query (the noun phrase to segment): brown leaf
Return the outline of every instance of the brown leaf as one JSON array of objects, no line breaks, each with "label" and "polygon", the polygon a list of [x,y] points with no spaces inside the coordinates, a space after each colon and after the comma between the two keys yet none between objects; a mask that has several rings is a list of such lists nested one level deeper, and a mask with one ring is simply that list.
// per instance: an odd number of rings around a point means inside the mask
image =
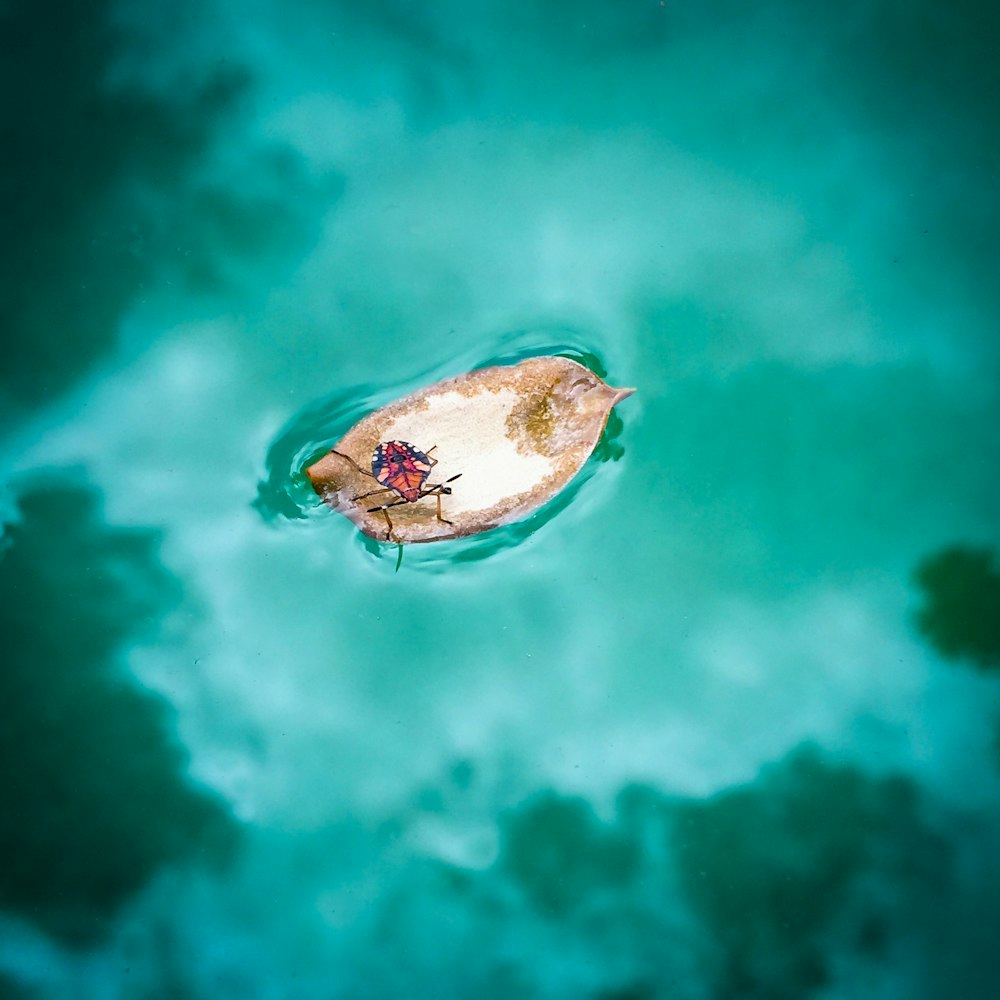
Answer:
[{"label": "brown leaf", "polygon": [[[351,518],[365,534],[383,541],[424,542],[468,536],[526,517],[562,491],[579,471],[600,439],[612,407],[635,390],[613,388],[579,363],[563,357],[537,357],[512,365],[481,369],[438,382],[372,412],[351,428],[329,453],[306,470],[315,489],[327,504]],[[402,500],[399,495],[388,491],[357,499],[381,487],[370,474],[373,451],[380,442],[405,441],[436,462],[422,489],[432,492],[413,502],[402,502],[383,512],[369,509]],[[432,491],[439,485],[450,493]]]}]

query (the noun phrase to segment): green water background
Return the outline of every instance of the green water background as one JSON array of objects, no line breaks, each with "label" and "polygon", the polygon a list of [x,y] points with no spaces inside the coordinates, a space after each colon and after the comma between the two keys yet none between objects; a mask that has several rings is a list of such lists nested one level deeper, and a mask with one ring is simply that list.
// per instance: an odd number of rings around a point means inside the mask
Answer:
[{"label": "green water background", "polygon": [[[2,539],[0,543],[0,996],[38,998],[668,998],[996,997],[999,993],[1000,863],[998,417],[997,16],[988,4],[575,2],[69,3],[0,6],[0,256]],[[300,460],[348,417],[420,384],[500,357],[556,348],[582,353],[636,393],[568,503],[474,551],[461,545],[380,554],[303,490]]]}]

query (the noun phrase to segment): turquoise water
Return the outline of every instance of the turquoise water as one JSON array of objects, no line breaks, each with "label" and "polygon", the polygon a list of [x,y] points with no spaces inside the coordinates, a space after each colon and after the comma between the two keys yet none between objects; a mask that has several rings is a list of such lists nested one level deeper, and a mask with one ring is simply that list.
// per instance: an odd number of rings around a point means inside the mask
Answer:
[{"label": "turquoise water", "polygon": [[[0,996],[39,998],[582,998],[586,1000],[996,997],[1000,992],[995,940],[1000,923],[1000,517],[996,15],[985,5],[617,2],[111,3],[2,6],[3,181],[0,558]],[[637,393],[621,403],[598,450],[567,494],[525,523],[469,540],[405,549],[371,543],[312,495],[301,469],[366,411],[437,378],[538,353],[566,353]]]}]

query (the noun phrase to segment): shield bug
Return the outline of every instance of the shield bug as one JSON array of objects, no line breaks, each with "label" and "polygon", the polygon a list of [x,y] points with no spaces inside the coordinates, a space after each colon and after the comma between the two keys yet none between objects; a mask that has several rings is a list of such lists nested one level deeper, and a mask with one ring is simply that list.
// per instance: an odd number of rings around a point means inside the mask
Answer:
[{"label": "shield bug", "polygon": [[434,446],[425,453],[406,441],[389,441],[379,443],[372,454],[370,474],[349,456],[335,450],[331,452],[349,461],[362,474],[377,481],[381,487],[351,498],[355,501],[385,493],[394,494],[398,499],[368,509],[368,513],[382,512],[387,524],[387,541],[394,541],[393,528],[388,509],[403,504],[416,502],[428,496],[437,497],[437,519],[446,524],[453,524],[442,516],[441,496],[452,494],[448,484],[460,477],[460,473],[439,484],[427,484],[426,480],[437,461],[429,455],[438,446]]}]

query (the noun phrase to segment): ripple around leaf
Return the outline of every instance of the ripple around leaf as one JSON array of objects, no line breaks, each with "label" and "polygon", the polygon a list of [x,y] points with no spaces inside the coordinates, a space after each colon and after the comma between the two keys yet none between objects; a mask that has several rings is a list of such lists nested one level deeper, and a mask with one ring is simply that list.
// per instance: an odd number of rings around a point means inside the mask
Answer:
[{"label": "ripple around leaf", "polygon": [[[482,348],[474,359],[468,353],[407,380],[380,384],[363,384],[340,389],[303,407],[285,424],[268,448],[265,465],[266,471],[252,505],[267,522],[277,527],[296,521],[310,521],[347,526],[346,519],[328,517],[329,513],[303,470],[319,458],[363,416],[415,390],[453,374],[498,365],[512,365],[532,357],[557,355],[576,361],[604,379],[608,373],[600,354],[575,342],[573,330],[557,327],[540,330],[518,330],[502,335],[484,360]],[[590,459],[567,488],[528,518],[469,538],[410,547],[404,564],[438,572],[456,564],[478,561],[520,544],[573,502],[600,463],[621,459],[625,449],[620,441],[625,424],[614,410]],[[378,560],[398,566],[398,546],[374,540],[358,532],[358,544]]]}]

